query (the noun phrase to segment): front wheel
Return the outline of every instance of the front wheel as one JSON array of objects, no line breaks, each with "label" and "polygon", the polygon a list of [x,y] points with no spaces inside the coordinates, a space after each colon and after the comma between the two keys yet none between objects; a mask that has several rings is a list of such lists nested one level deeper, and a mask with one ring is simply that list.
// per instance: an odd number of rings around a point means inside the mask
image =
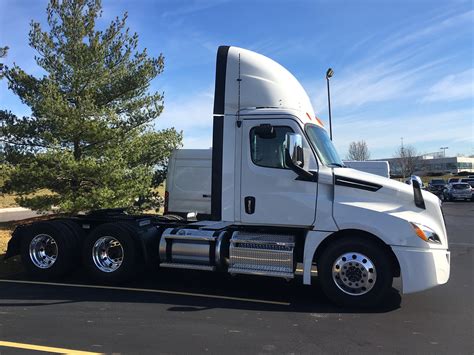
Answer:
[{"label": "front wheel", "polygon": [[322,290],[330,300],[339,305],[346,306],[352,306],[369,308],[378,305],[391,289],[393,278],[393,272],[390,261],[390,257],[384,248],[363,238],[353,237],[348,237],[337,240],[329,245],[322,253],[318,261],[318,273]]}]

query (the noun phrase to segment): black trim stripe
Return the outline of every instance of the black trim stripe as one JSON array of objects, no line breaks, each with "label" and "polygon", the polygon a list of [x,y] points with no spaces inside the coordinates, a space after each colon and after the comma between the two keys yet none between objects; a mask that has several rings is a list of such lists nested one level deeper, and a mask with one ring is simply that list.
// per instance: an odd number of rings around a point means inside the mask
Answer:
[{"label": "black trim stripe", "polygon": [[222,220],[222,158],[224,147],[224,119],[225,93],[225,83],[227,67],[227,57],[229,53],[229,46],[220,46],[217,51],[216,70],[216,85],[214,91],[214,120],[212,128],[212,171],[211,204],[211,220],[218,221]]},{"label": "black trim stripe", "polygon": [[224,115],[225,97],[225,87],[226,75],[227,59],[230,46],[220,46],[217,53],[216,68],[215,86],[214,101],[214,107],[213,111],[214,115]]},{"label": "black trim stripe", "polygon": [[337,185],[364,190],[374,192],[382,188],[382,185],[357,179],[339,176],[335,175],[335,184]]},{"label": "black trim stripe", "polygon": [[212,174],[211,197],[211,220],[220,221],[222,216],[221,210],[222,208],[222,174],[223,152],[224,117],[225,116],[215,116],[213,120],[213,137],[212,160]]},{"label": "black trim stripe", "polygon": [[213,135],[212,164],[211,207],[211,220],[220,221],[222,218],[222,173],[223,151],[224,119],[225,93],[225,88],[227,59],[230,46],[220,46],[217,53],[214,101]]}]

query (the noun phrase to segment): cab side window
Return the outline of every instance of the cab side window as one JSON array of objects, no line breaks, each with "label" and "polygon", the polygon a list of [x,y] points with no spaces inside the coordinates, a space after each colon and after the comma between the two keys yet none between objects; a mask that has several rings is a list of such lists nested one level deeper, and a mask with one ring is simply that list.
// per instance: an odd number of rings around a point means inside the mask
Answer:
[{"label": "cab side window", "polygon": [[258,136],[255,131],[256,127],[252,128],[250,131],[250,149],[252,162],[257,165],[262,167],[286,169],[288,168],[285,163],[284,145],[286,133],[292,133],[293,131],[290,127],[284,126],[274,126],[275,136],[271,138],[263,138]]}]

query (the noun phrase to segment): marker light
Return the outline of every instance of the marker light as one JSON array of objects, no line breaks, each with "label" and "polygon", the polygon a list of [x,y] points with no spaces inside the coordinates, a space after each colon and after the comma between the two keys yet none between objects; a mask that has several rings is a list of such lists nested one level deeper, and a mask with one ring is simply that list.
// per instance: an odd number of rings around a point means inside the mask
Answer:
[{"label": "marker light", "polygon": [[324,126],[322,122],[317,116],[315,116],[315,120],[318,122],[321,127],[325,127]]},{"label": "marker light", "polygon": [[414,230],[416,235],[423,240],[430,243],[435,243],[440,244],[441,242],[437,234],[432,230],[428,227],[414,222],[410,222],[410,223]]},{"label": "marker light", "polygon": [[[316,123],[322,127],[324,127],[324,125],[320,119],[316,116],[314,116],[314,121],[315,119]],[[312,120],[312,118],[309,113],[306,113],[307,117],[311,120]]]}]

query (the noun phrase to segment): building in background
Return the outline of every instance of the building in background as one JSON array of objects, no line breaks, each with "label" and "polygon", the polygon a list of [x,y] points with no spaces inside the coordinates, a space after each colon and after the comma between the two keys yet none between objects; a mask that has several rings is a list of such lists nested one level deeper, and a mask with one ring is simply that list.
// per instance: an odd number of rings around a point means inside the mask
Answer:
[{"label": "building in background", "polygon": [[[439,175],[452,173],[455,174],[462,172],[474,173],[474,158],[470,157],[442,157],[438,155],[426,154],[415,158],[417,159],[414,161],[415,169],[414,174],[422,176],[427,175]],[[387,159],[376,159],[379,160],[385,160],[389,162],[391,175],[403,175],[402,166],[402,158],[389,158]]]}]

